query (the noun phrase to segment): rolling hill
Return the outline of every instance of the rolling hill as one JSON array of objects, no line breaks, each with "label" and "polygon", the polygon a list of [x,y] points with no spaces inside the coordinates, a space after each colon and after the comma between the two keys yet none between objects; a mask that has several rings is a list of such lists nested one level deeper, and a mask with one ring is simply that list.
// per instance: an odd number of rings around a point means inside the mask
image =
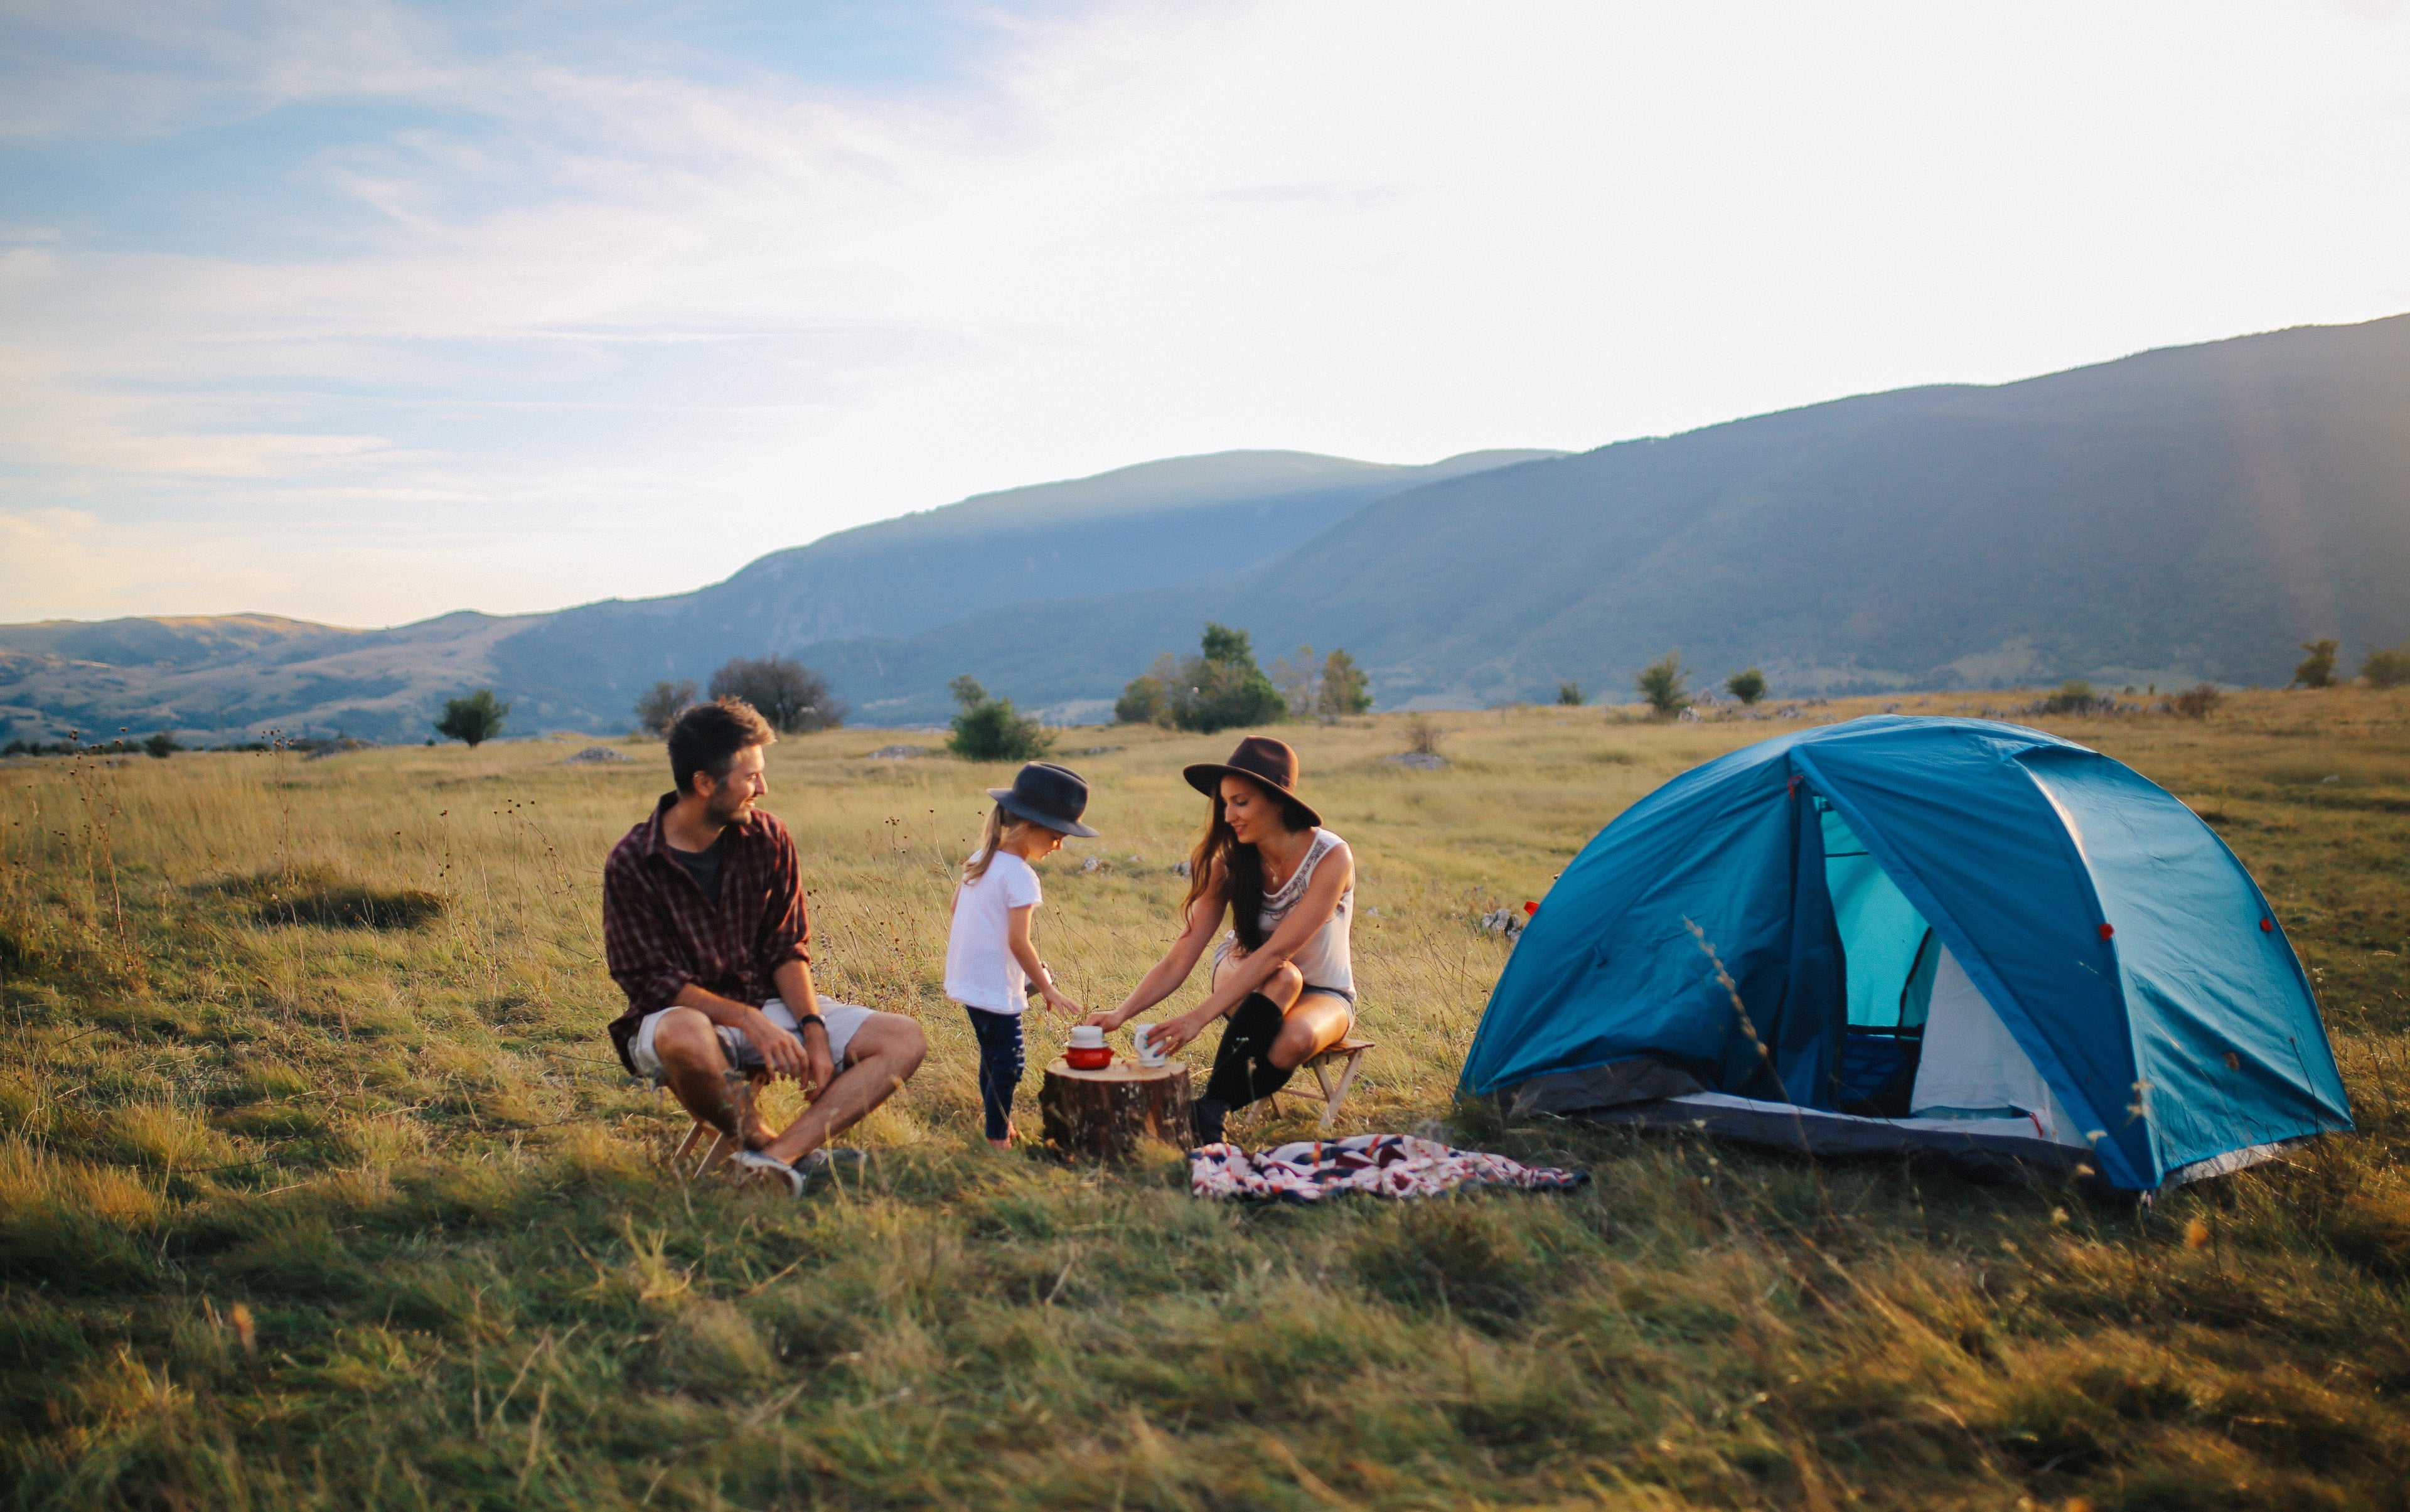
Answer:
[{"label": "rolling hill", "polygon": [[[913,634],[981,612],[1052,598],[1088,584],[1143,593],[1231,578],[1276,559],[1372,501],[1406,489],[1559,453],[1522,450],[1474,453],[1415,468],[1290,452],[1236,452],[1140,464],[1088,478],[1007,490],[846,531],[760,559],[723,582],[691,593],[644,601],[606,601],[553,615],[497,645],[494,672],[501,684],[528,691],[531,714],[554,727],[620,723],[636,696],[660,677],[704,678],[727,658],[772,649],[790,654],[835,639]],[[838,689],[870,720],[893,714],[897,693],[870,694]]]},{"label": "rolling hill", "polygon": [[1380,704],[1467,705],[1551,696],[1561,677],[1623,697],[1638,667],[1674,647],[1707,676],[1755,663],[1786,693],[1996,686],[2083,676],[2112,684],[2282,684],[2307,637],[2338,635],[2348,654],[2410,638],[2410,316],[2349,327],[2303,328],[2159,352],[2006,385],[1925,387],[1852,399],[1442,482],[1377,502],[1237,581],[1161,593],[1096,596],[1036,607],[1054,633],[1039,647],[1008,636],[1009,616],[980,615],[919,636],[861,639],[815,647],[816,661],[859,697],[914,691],[909,714],[938,713],[945,677],[965,670],[1033,705],[1107,693],[1162,648],[1190,648],[1205,618],[1247,627],[1265,654],[1303,643],[1347,646],[1371,671]]},{"label": "rolling hill", "polygon": [[345,631],[264,617],[0,627],[0,731],[48,739],[55,730],[336,728],[381,738],[415,737],[444,695],[486,684],[517,704],[513,728],[621,729],[635,693],[659,677],[704,677],[727,656],[777,650],[818,664],[864,723],[942,719],[947,680],[966,671],[1027,706],[1091,718],[1160,650],[1190,648],[1207,618],[1248,628],[1266,660],[1300,643],[1348,647],[1371,672],[1380,705],[1464,706],[1552,695],[1560,678],[1619,695],[1640,665],[1675,647],[1706,677],[1754,663],[1785,693],[1981,687],[2082,676],[2111,684],[2282,683],[2307,637],[2339,636],[2348,655],[2410,639],[2410,315],[2346,327],[2305,327],[2157,352],[2003,385],[1934,385],[1853,398],[1582,453],[1490,452],[1410,469],[1272,451],[1183,458],[971,499],[776,553],[698,592],[503,619],[465,613],[385,632]]},{"label": "rolling hill", "polygon": [[1473,453],[1423,466],[1398,466],[1293,452],[1236,452],[1145,463],[1079,480],[1005,490],[846,531],[756,560],[722,584],[645,601],[606,601],[554,614],[501,618],[463,612],[386,631],[356,631],[261,615],[0,625],[0,737],[51,741],[76,728],[90,735],[169,728],[223,739],[269,726],[399,740],[423,736],[444,697],[488,684],[515,703],[512,729],[624,729],[634,696],[661,676],[704,679],[731,655],[797,651],[835,636],[914,633],[979,611],[1046,597],[1082,582],[1129,589],[1212,582],[1270,561],[1368,502],[1405,488],[1558,453],[1528,450]]}]

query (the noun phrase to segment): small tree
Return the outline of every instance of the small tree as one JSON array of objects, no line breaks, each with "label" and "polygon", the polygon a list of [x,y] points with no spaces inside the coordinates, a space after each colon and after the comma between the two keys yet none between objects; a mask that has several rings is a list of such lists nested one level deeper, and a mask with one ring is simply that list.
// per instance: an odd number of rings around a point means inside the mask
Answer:
[{"label": "small tree", "polygon": [[1560,684],[1556,701],[1559,705],[1575,707],[1581,706],[1585,701],[1577,681],[1562,680]]},{"label": "small tree", "polygon": [[2410,642],[2388,650],[2371,650],[2363,662],[2359,676],[2374,689],[2390,689],[2410,685]]},{"label": "small tree", "polygon": [[642,730],[657,737],[664,737],[680,712],[696,701],[696,685],[690,678],[677,681],[663,680],[657,683],[634,703],[633,711]]},{"label": "small tree", "polygon": [[1764,695],[1767,682],[1760,670],[1753,666],[1733,675],[1725,680],[1724,690],[1744,705],[1752,705]]},{"label": "small tree", "polygon": [[1326,722],[1369,711],[1373,703],[1366,675],[1343,647],[1332,651],[1325,661],[1319,679],[1317,712]]},{"label": "small tree", "polygon": [[1288,717],[1300,720],[1317,717],[1320,705],[1320,676],[1311,645],[1300,645],[1294,658],[1276,659],[1269,672],[1269,679],[1282,693]]},{"label": "small tree", "polygon": [[2292,682],[2310,689],[2323,689],[2333,685],[2333,674],[2339,644],[2336,639],[2330,638],[2301,643],[2301,648],[2310,653],[2296,668]]},{"label": "small tree", "polygon": [[1679,652],[1676,649],[1644,668],[1635,678],[1636,689],[1657,716],[1672,718],[1691,703],[1686,685],[1686,673],[1680,664]]},{"label": "small tree", "polygon": [[481,689],[469,695],[447,700],[442,717],[434,723],[435,733],[445,737],[463,741],[472,749],[500,734],[512,705],[509,702],[497,701],[490,690]]},{"label": "small tree", "polygon": [[714,673],[708,687],[709,698],[734,697],[748,703],[780,733],[791,734],[840,727],[849,712],[845,705],[833,697],[823,676],[793,660],[774,655],[756,659],[734,657]]},{"label": "small tree", "polygon": [[966,675],[954,678],[949,687],[961,709],[953,720],[949,749],[954,755],[976,761],[1029,761],[1044,755],[1053,749],[1053,735],[1034,720],[1018,715],[1009,699],[991,699],[977,679]]},{"label": "small tree", "polygon": [[147,738],[142,744],[142,749],[153,758],[165,759],[178,751],[185,749],[169,732],[161,731]]}]

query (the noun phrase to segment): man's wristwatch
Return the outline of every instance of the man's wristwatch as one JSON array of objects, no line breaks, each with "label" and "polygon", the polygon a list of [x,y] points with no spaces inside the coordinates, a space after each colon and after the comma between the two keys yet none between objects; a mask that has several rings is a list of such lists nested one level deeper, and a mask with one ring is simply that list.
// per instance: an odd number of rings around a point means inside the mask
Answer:
[{"label": "man's wristwatch", "polygon": [[795,1016],[795,1031],[799,1037],[802,1030],[806,1025],[820,1025],[826,1033],[826,1022],[820,1014],[815,1012]]}]

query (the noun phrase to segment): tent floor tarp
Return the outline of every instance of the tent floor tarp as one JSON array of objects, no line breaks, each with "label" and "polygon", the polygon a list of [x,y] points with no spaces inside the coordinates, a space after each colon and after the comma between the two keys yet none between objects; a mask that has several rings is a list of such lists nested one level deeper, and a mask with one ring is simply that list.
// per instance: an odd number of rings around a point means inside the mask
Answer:
[{"label": "tent floor tarp", "polygon": [[[1967,1179],[1994,1184],[2058,1183],[2108,1191],[2087,1149],[2040,1138],[2036,1125],[2027,1117],[1961,1119],[1884,1119],[1837,1113],[1709,1092],[1564,1112],[1559,1115],[1584,1125],[1633,1127],[1699,1134],[1770,1151],[1822,1158],[1903,1159],[1930,1163]],[[2283,1146],[2272,1143],[2240,1151],[2172,1175],[2168,1187],[2272,1158]]]}]

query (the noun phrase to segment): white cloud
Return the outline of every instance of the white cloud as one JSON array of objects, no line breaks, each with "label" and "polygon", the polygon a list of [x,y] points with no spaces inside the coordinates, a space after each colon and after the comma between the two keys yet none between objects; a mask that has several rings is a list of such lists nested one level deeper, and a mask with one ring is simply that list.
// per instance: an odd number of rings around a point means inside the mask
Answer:
[{"label": "white cloud", "polygon": [[[375,210],[382,231],[337,253],[300,237],[254,253],[94,249],[70,235],[0,248],[0,295],[13,311],[0,364],[0,448],[17,520],[72,511],[166,544],[155,572],[17,569],[56,614],[254,608],[356,621],[680,589],[828,530],[977,491],[1183,452],[1267,444],[1412,461],[1483,445],[1583,445],[1907,382],[2006,379],[2149,346],[2410,306],[2396,254],[2410,222],[2398,190],[2410,140],[2402,16],[2241,4],[2019,7],[1357,4],[1103,8],[1024,27],[971,82],[878,96],[806,87],[742,66],[700,74],[479,53],[414,12],[286,6],[246,45],[210,26],[148,34],[152,55],[194,47],[207,77],[146,111],[145,131],[312,98],[413,101],[440,117],[314,159],[323,192]],[[91,114],[36,101],[17,111],[21,136],[101,131]],[[10,553],[73,552],[54,531]]]}]

